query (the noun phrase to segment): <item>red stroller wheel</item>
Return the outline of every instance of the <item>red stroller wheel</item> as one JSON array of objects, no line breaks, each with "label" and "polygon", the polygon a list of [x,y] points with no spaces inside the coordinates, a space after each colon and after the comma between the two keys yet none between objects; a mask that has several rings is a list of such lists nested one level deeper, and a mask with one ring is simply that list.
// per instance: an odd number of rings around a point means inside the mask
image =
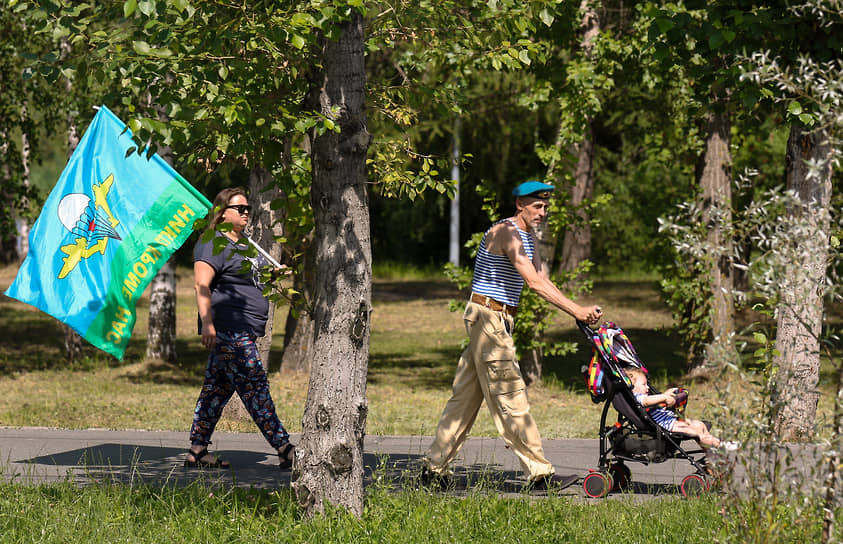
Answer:
[{"label": "red stroller wheel", "polygon": [[706,479],[702,476],[698,474],[692,474],[685,477],[682,481],[680,486],[680,490],[683,496],[688,497],[695,497],[700,495],[709,489],[709,485]]},{"label": "red stroller wheel", "polygon": [[586,495],[591,498],[602,498],[606,496],[612,488],[613,484],[611,475],[600,472],[592,472],[586,476],[583,483],[583,488]]},{"label": "red stroller wheel", "polygon": [[627,466],[622,462],[616,462],[609,467],[609,474],[613,482],[612,491],[624,491],[629,488],[631,481],[631,472],[628,466]]}]

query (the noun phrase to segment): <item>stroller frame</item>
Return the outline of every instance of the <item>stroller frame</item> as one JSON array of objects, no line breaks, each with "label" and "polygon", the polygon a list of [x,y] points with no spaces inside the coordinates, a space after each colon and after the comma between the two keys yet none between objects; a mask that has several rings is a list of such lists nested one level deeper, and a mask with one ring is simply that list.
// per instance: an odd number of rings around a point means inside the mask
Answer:
[{"label": "stroller frame", "polygon": [[[679,489],[684,496],[696,495],[710,488],[706,463],[706,451],[697,445],[696,449],[684,449],[681,442],[695,439],[691,435],[667,431],[657,424],[650,416],[647,410],[637,402],[632,391],[622,378],[623,368],[616,360],[609,360],[600,352],[601,361],[610,371],[603,375],[604,394],[598,399],[593,399],[595,403],[603,402],[599,433],[599,456],[597,469],[591,469],[584,479],[583,486],[586,495],[593,498],[604,498],[611,490],[623,490],[631,484],[631,473],[625,462],[634,462],[646,465],[665,462],[670,459],[684,459],[693,467],[695,472],[683,478]],[[587,324],[577,321],[579,327],[591,342],[596,334]],[[609,410],[611,406],[618,414],[617,422],[608,425]],[[658,393],[651,388],[651,393]]]}]

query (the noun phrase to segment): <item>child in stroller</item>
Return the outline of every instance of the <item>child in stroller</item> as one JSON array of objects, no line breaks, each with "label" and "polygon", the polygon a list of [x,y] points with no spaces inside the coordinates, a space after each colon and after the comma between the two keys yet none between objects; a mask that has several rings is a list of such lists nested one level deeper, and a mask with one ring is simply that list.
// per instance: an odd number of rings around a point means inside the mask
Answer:
[{"label": "child in stroller", "polygon": [[[695,449],[685,449],[682,444],[686,440],[697,440],[702,433],[692,434],[677,431],[681,424],[674,423],[672,432],[658,424],[653,417],[653,410],[649,411],[636,400],[631,375],[637,369],[645,376],[643,393],[656,395],[656,400],[666,401],[657,391],[649,389],[646,382],[647,371],[625,333],[615,323],[607,322],[594,331],[585,323],[577,321],[578,326],[592,344],[592,360],[582,369],[593,403],[603,403],[599,431],[599,449],[598,468],[589,470],[582,484],[586,495],[593,498],[605,497],[610,491],[627,488],[631,483],[631,472],[626,463],[661,463],[671,459],[688,462],[694,472],[682,478],[679,490],[684,495],[696,495],[710,488],[710,475],[706,465],[706,449],[699,446]],[[611,407],[618,415],[614,425],[608,420]],[[676,401],[680,398],[667,393]]]},{"label": "child in stroller", "polygon": [[624,370],[633,382],[633,393],[637,401],[645,408],[650,407],[649,414],[656,424],[668,431],[693,436],[703,446],[716,447],[720,446],[720,440],[709,432],[708,427],[702,421],[691,419],[679,419],[674,411],[667,409],[675,405],[678,388],[671,388],[660,394],[651,394],[646,372],[638,368],[629,368]]}]

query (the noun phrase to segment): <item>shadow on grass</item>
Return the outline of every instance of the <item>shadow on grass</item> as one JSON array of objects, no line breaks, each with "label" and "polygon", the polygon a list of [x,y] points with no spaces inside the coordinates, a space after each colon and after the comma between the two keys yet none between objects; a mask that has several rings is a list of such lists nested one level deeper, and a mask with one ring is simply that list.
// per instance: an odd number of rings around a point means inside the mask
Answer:
[{"label": "shadow on grass", "polygon": [[428,351],[424,356],[409,356],[405,354],[385,353],[378,353],[370,355],[368,381],[372,384],[399,380],[406,385],[416,387],[440,389],[450,387],[453,381],[455,369],[461,352],[458,347],[446,347]]}]

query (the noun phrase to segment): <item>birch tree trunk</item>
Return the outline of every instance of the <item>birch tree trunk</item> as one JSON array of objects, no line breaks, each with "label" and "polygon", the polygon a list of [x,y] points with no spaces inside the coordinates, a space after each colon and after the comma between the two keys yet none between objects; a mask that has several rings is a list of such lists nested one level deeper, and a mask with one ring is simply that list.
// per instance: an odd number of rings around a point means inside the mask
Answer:
[{"label": "birch tree trunk", "polygon": [[778,433],[783,440],[809,439],[813,436],[819,395],[818,388],[820,361],[820,339],[830,234],[830,204],[832,169],[832,149],[825,130],[810,132],[800,125],[793,125],[788,142],[786,162],[787,188],[795,195],[796,201],[788,210],[786,221],[789,235],[781,250],[785,270],[783,274],[780,301],[778,308],[778,325],[775,347],[780,355],[775,359],[778,365],[777,382],[780,395],[781,407],[776,423]]},{"label": "birch tree trunk", "polygon": [[733,344],[734,317],[732,263],[733,243],[726,229],[731,222],[731,172],[730,135],[731,125],[728,115],[724,113],[710,112],[708,116],[706,145],[700,168],[699,179],[703,202],[703,220],[708,228],[707,246],[710,250],[711,322],[711,337],[701,354],[689,357],[689,377],[711,377],[737,357]]},{"label": "birch tree trunk", "polygon": [[[175,257],[171,256],[154,277],[150,285],[150,296],[146,358],[151,359],[157,359],[171,363],[177,361],[176,340],[176,280]],[[170,147],[163,147],[157,153],[171,166],[175,165]],[[158,116],[161,121],[169,120],[162,108],[158,108]]]},{"label": "birch tree trunk", "polygon": [[324,511],[326,503],[341,506],[360,517],[363,510],[363,445],[367,413],[366,382],[369,348],[369,320],[371,309],[371,249],[368,200],[366,184],[366,155],[370,140],[365,111],[364,25],[362,15],[352,8],[350,20],[340,25],[336,41],[323,38],[321,70],[316,74],[314,97],[322,114],[333,120],[342,129],[339,134],[332,131],[313,135],[312,181],[311,196],[314,214],[316,275],[313,315],[316,332],[311,376],[303,418],[303,435],[298,446],[293,488],[307,516]]},{"label": "birch tree trunk", "polygon": [[177,358],[176,345],[176,295],[175,291],[176,281],[176,273],[174,261],[174,257],[171,256],[154,277],[150,284],[150,295],[148,333],[146,353],[146,359],[157,359],[171,363],[175,362]]}]

